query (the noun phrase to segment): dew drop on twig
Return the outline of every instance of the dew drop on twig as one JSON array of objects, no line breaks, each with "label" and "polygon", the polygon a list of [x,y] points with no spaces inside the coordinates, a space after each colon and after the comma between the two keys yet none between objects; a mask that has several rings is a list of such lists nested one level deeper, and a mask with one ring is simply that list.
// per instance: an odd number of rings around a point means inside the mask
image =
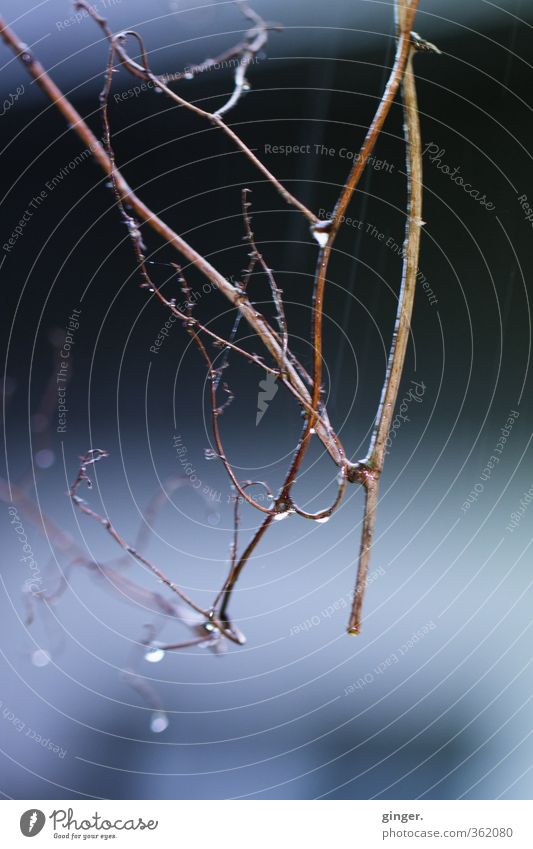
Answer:
[{"label": "dew drop on twig", "polygon": [[152,646],[145,652],[144,659],[151,663],[156,663],[161,661],[165,657],[165,653],[160,647]]},{"label": "dew drop on twig", "polygon": [[313,234],[315,239],[318,243],[321,248],[325,247],[328,241],[328,233],[313,231]]},{"label": "dew drop on twig", "polygon": [[326,523],[329,521],[330,517],[329,515],[322,517],[315,520],[318,523],[322,523],[320,524]]},{"label": "dew drop on twig", "polygon": [[169,724],[167,714],[162,711],[156,711],[152,714],[150,724],[150,728],[153,733],[160,733],[166,730]]},{"label": "dew drop on twig", "polygon": [[332,221],[328,219],[315,222],[311,227],[311,233],[321,248],[325,247],[328,241],[330,229],[331,229]]},{"label": "dew drop on twig", "polygon": [[293,510],[289,509],[276,513],[273,518],[274,521],[281,521],[287,518],[290,514],[294,512]]}]

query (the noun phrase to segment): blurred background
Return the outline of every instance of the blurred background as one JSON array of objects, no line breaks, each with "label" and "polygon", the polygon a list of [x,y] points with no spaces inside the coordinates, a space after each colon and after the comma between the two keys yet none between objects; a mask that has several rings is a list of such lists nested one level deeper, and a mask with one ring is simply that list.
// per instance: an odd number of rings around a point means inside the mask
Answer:
[{"label": "blurred background", "polygon": [[[206,608],[227,572],[233,510],[227,474],[210,456],[213,447],[203,362],[179,323],[166,326],[166,310],[140,286],[131,247],[108,185],[78,139],[2,43],[2,224],[4,437],[0,727],[3,795],[13,798],[350,798],[531,798],[531,561],[533,494],[530,358],[533,188],[530,150],[533,10],[527,2],[421,0],[415,29],[443,52],[415,56],[424,150],[424,216],[419,281],[409,350],[399,398],[403,414],[390,438],[361,636],[345,635],[357,561],[363,494],[354,487],[327,525],[294,518],[273,525],[238,584],[231,611],[248,642],[221,654],[199,646],[146,658],[142,642],[150,635],[169,643],[190,639],[200,620],[185,622],[171,595],[91,520],[74,511],[66,493],[85,450],[104,447],[111,456],[93,468],[93,490],[80,492],[131,543],[144,526],[147,556]],[[394,12],[390,0],[254,2],[262,17],[283,23],[249,71],[251,89],[226,119],[278,177],[322,218],[331,210],[381,96],[394,55]],[[318,248],[306,223],[214,128],[119,70],[109,104],[116,157],[128,182],[150,206],[232,280],[239,280],[248,261],[241,214],[241,188],[249,187],[256,240],[284,292],[292,348],[310,368],[310,298]],[[324,387],[331,419],[352,460],[365,456],[384,376],[399,289],[406,197],[401,102],[394,105],[337,240],[325,299]],[[95,6],[115,30],[138,29],[144,37],[154,71],[172,75],[239,42],[248,25],[232,2],[101,0]],[[35,3],[2,0],[2,13],[100,136],[98,102],[108,52],[96,26],[64,0]],[[274,491],[281,484],[302,425],[298,408],[281,387],[256,425],[262,372],[232,355],[224,375],[235,397],[220,419],[225,448],[240,477],[266,480]],[[294,493],[308,510],[327,506],[336,492],[336,470],[316,441],[309,452]],[[226,66],[171,85],[210,111],[220,107],[232,90],[232,68]],[[200,319],[227,336],[235,315],[195,270],[184,268]],[[171,263],[177,256],[142,228],[155,280],[169,297],[182,298]],[[257,273],[249,285],[255,301],[274,320],[266,279]],[[262,516],[243,507],[240,546],[245,545]],[[243,323],[238,340],[249,352],[264,353]],[[142,520],[147,504],[159,494],[158,509]]]}]

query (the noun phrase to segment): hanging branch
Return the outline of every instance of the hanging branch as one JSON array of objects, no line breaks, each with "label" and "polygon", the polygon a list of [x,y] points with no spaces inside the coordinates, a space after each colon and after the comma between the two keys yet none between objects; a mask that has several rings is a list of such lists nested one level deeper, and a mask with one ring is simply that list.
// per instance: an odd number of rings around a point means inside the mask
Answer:
[{"label": "hanging branch", "polygon": [[[274,187],[285,201],[296,208],[308,219],[311,224],[315,224],[321,220],[286,189],[235,132],[225,123],[220,114],[209,112],[183,98],[167,86],[163,77],[158,76],[151,71],[148,62],[147,54],[142,37],[135,31],[125,31],[117,34],[113,34],[104,18],[85,0],[78,0],[75,4],[76,8],[85,10],[95,21],[100,27],[118,55],[123,66],[134,76],[152,84],[176,103],[221,129],[224,134],[244,153],[246,157],[266,178]],[[125,49],[124,44],[128,37],[132,37],[138,42],[144,65],[140,65],[131,58]],[[262,22],[264,35],[266,40],[267,25]],[[227,103],[224,112],[229,108]]]},{"label": "hanging branch", "polygon": [[251,88],[246,76],[247,69],[253,62],[259,52],[267,42],[269,31],[281,31],[282,27],[277,24],[268,24],[243,0],[236,0],[236,4],[247,18],[253,23],[253,27],[249,29],[243,42],[234,49],[234,55],[239,55],[239,62],[234,75],[234,90],[228,101],[216,111],[215,116],[221,116],[226,113],[237,104],[244,92]]},{"label": "hanging branch", "polygon": [[[21,60],[31,76],[64,117],[69,127],[73,129],[93,155],[108,177],[114,177],[123,202],[127,205],[165,241],[189,261],[200,273],[214,284],[242,314],[285,374],[282,381],[303,405],[310,403],[310,395],[299,373],[290,360],[284,364],[279,340],[266,321],[247,301],[242,299],[240,291],[234,286],[208,261],[171,228],[137,197],[123,177],[118,168],[114,167],[102,145],[77,111],[63,94],[33,55],[26,44],[22,42],[5,22],[0,17],[0,36]],[[333,460],[338,464],[339,456],[329,423],[327,428],[318,420],[316,431]],[[206,329],[207,334],[229,345],[266,370],[273,372],[261,363],[259,359],[221,339]],[[180,319],[184,316],[161,296],[160,300]]]},{"label": "hanging branch", "polygon": [[[349,634],[360,633],[362,604],[366,585],[377,511],[379,479],[384,464],[385,446],[393,417],[405,360],[415,296],[422,222],[422,161],[420,127],[415,79],[413,69],[413,51],[421,48],[416,41],[410,48],[402,86],[404,110],[404,131],[406,146],[406,160],[408,205],[403,257],[402,279],[395,324],[381,399],[371,439],[368,457],[361,465],[365,495],[364,516],[356,585],[348,629]],[[397,23],[401,32],[412,25],[411,8],[406,0],[396,0]]]},{"label": "hanging branch", "polygon": [[249,189],[243,189],[242,194],[242,201],[243,217],[245,228],[245,238],[249,245],[250,249],[250,257],[252,261],[260,265],[267,278],[272,295],[272,297],[277,313],[277,321],[282,341],[282,353],[284,361],[287,359],[288,341],[288,331],[282,297],[282,292],[278,287],[271,268],[266,263],[263,256],[259,251],[256,243],[252,229],[250,213],[248,211],[252,204],[246,199],[251,190]]},{"label": "hanging branch", "polygon": [[[241,486],[225,453],[222,443],[218,421],[223,409],[216,404],[216,381],[218,374],[214,368],[213,363],[205,346],[193,327],[189,326],[187,330],[201,354],[207,366],[207,376],[210,388],[210,397],[212,428],[216,449],[216,454],[222,462],[233,485],[241,497],[254,507],[264,513],[271,514],[272,510],[264,507],[247,494],[246,489]],[[180,279],[183,292],[188,302],[186,309],[190,320],[192,316],[192,309],[193,305],[190,299],[190,288],[182,275]],[[177,267],[181,276],[181,269]]]},{"label": "hanging branch", "polygon": [[243,41],[223,52],[216,57],[207,59],[199,64],[187,67],[183,72],[159,77],[164,82],[187,80],[191,80],[199,74],[214,68],[226,65],[231,60],[237,58],[238,62],[234,76],[234,89],[227,103],[215,113],[220,115],[228,111],[236,105],[244,92],[249,90],[250,85],[246,77],[246,72],[250,64],[254,62],[261,49],[266,45],[269,32],[281,32],[283,28],[280,24],[267,23],[243,0],[235,0],[235,3],[246,18],[252,22],[253,26],[246,32]]},{"label": "hanging branch", "polygon": [[69,491],[69,495],[74,505],[84,514],[100,523],[118,545],[140,563],[145,566],[166,586],[174,593],[190,608],[203,616],[226,637],[234,642],[239,642],[232,633],[228,632],[214,615],[213,610],[206,610],[199,606],[182,590],[157,567],[124,540],[114,527],[110,520],[91,509],[77,493],[79,486],[83,483],[92,489],[92,482],[87,472],[87,467],[107,457],[107,452],[101,449],[90,449],[87,454],[81,457],[81,464],[76,477]]},{"label": "hanging branch", "polygon": [[[142,36],[132,30],[113,34],[105,21],[85,0],[77,0],[76,8],[86,10],[102,30],[110,45],[107,72],[100,100],[104,134],[103,146],[30,52],[7,25],[0,20],[0,35],[26,66],[29,73],[91,151],[112,182],[117,205],[128,228],[143,285],[183,323],[207,364],[215,445],[236,492],[235,522],[229,573],[212,609],[205,612],[119,535],[109,520],[92,511],[76,493],[82,482],[89,483],[86,467],[107,455],[95,449],[86,455],[70,493],[74,505],[101,523],[120,546],[159,577],[183,602],[206,618],[211,628],[237,643],[244,639],[229,622],[226,609],[237,579],[271,523],[295,513],[309,520],[324,521],[338,508],[348,482],[362,484],[365,491],[365,506],[356,591],[349,626],[350,633],[358,633],[376,516],[379,477],[383,468],[385,443],[393,415],[407,347],[417,273],[421,220],[421,157],[418,112],[412,62],[412,50],[439,51],[411,31],[419,0],[395,0],[398,28],[397,49],[390,76],[372,122],[337,201],[331,221],[323,221],[291,194],[221,118],[236,104],[247,87],[246,71],[276,25],[267,24],[241,0],[237,4],[252,24],[243,41],[223,55],[239,58],[231,97],[213,114],[187,101],[168,87],[164,78],[152,73]],[[289,348],[282,293],[255,242],[247,201],[243,194],[243,215],[250,260],[241,283],[233,285],[212,264],[148,208],[128,186],[115,162],[107,107],[116,57],[129,73],[154,85],[170,99],[221,130],[286,201],[305,216],[320,247],[313,287],[312,320],[310,342],[313,352],[312,375],[308,375]],[[408,206],[402,280],[395,327],[378,411],[367,458],[352,464],[331,425],[322,399],[323,315],[328,269],[340,225],[402,82],[408,167]],[[223,450],[217,419],[232,396],[227,386],[228,402],[217,407],[216,394],[222,370],[215,368],[202,338],[204,334],[225,350],[224,369],[230,349],[277,377],[304,409],[304,425],[287,474],[270,508],[263,507],[246,492],[255,482],[238,482]],[[178,265],[183,290],[190,305],[179,311],[173,299],[167,299],[153,282],[148,271],[139,221],[143,222],[223,293],[238,312],[229,340],[214,333],[193,316],[189,289]],[[296,504],[291,494],[307,450],[315,432],[340,470],[338,492],[331,506],[318,513],[309,513]],[[276,310],[277,332],[246,295],[249,281],[258,264],[267,276]],[[239,558],[237,550],[241,499],[267,515]],[[276,363],[274,369],[234,343],[240,318],[244,317]],[[124,45],[133,37],[139,47],[141,63],[131,59]],[[182,76],[191,76],[215,64],[217,60],[207,60]],[[194,640],[167,648],[198,643]]]},{"label": "hanging branch", "polygon": [[[252,191],[246,187],[241,194],[241,202],[245,234],[242,239],[250,244],[252,248],[248,255],[249,261],[247,267],[242,270],[240,286],[242,292],[246,293],[252,276],[260,259],[264,271],[266,271],[277,312],[277,321],[281,334],[280,338],[273,329],[278,342],[281,341],[284,358],[289,360],[297,370],[301,378],[308,386],[312,386],[312,379],[301,364],[288,347],[288,335],[282,297],[282,292],[277,286],[272,273],[261,256],[253,239],[253,234],[251,230],[251,221],[247,211],[251,204],[246,200],[247,194]],[[229,338],[231,343],[235,340],[242,317],[242,313],[237,313]],[[230,348],[228,347],[225,352],[219,368],[221,372],[226,369],[229,361]],[[329,423],[322,419],[322,424],[325,429],[330,428]]]},{"label": "hanging branch", "polygon": [[[325,288],[328,269],[334,243],[346,210],[377,140],[386,117],[394,101],[410,55],[412,25],[419,0],[412,0],[401,22],[395,60],[382,98],[364,141],[335,207],[333,218],[314,225],[311,229],[320,246],[320,250],[314,284],[312,332],[313,364],[313,384],[311,398],[311,409],[307,413],[302,435],[278,501],[284,511],[290,512],[294,510],[294,503],[289,495],[315,429],[321,393],[322,363],[322,326]],[[347,480],[363,484],[365,491],[365,509],[361,542],[360,562],[354,607],[348,627],[349,634],[358,633],[360,613],[370,555],[377,502],[377,478],[381,469],[371,471],[367,462],[349,463],[340,456],[341,478],[337,498],[330,509],[314,515],[297,508],[300,515],[317,520],[328,518],[341,500]],[[234,586],[250,557],[272,522],[273,517],[269,516],[264,521],[247,547],[239,561],[231,571],[224,587],[220,617],[223,622],[228,622],[227,609]],[[390,382],[388,374],[385,380],[384,392]],[[417,246],[416,265],[418,261],[418,250]]]}]

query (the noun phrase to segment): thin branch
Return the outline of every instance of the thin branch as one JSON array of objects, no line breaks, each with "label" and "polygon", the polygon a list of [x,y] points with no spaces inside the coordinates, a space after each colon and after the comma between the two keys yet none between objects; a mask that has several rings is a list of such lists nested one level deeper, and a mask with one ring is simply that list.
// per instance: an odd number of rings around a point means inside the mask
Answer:
[{"label": "thin branch", "polygon": [[[378,138],[384,123],[393,103],[403,76],[410,49],[410,33],[419,0],[412,0],[405,17],[404,26],[400,28],[395,60],[386,87],[372,122],[367,132],[358,156],[355,160],[348,178],[336,204],[333,217],[330,221],[324,221],[311,229],[321,246],[318,259],[314,285],[312,330],[313,350],[313,387],[311,402],[312,409],[317,409],[321,388],[322,362],[322,328],[325,288],[328,269],[334,243],[346,210]],[[310,432],[315,426],[315,418],[309,414],[306,424],[302,444],[302,456],[308,448]]]},{"label": "thin branch", "polygon": [[239,52],[240,60],[234,75],[234,89],[228,101],[214,113],[218,116],[225,114],[236,105],[245,91],[249,90],[250,86],[246,75],[248,68],[267,41],[269,31],[281,31],[281,26],[274,24],[268,24],[243,0],[236,0],[236,4],[247,18],[253,23],[253,27],[246,33],[245,41],[241,44]]},{"label": "thin branch", "polygon": [[276,308],[278,326],[282,341],[282,353],[284,361],[287,359],[288,341],[288,331],[282,297],[282,293],[277,284],[272,270],[267,264],[257,246],[252,228],[251,217],[249,210],[251,203],[246,198],[251,189],[243,189],[242,194],[242,207],[245,230],[245,238],[250,247],[250,256],[251,260],[259,264],[267,277],[271,291],[274,304]]},{"label": "thin branch", "polygon": [[[317,429],[318,411],[322,388],[322,328],[325,286],[328,268],[334,242],[346,209],[351,199],[394,100],[404,73],[410,50],[410,33],[419,0],[412,0],[400,30],[395,60],[385,91],[350,174],[337,202],[332,220],[320,222],[310,228],[320,245],[314,286],[312,332],[313,364],[313,383],[310,405],[301,437],[288,474],[275,506],[288,513],[295,509],[290,493],[313,434]],[[336,500],[330,509],[317,514],[309,514],[298,508],[298,512],[306,518],[328,518],[341,500],[347,481],[363,483],[366,491],[360,565],[361,579],[364,588],[369,560],[373,526],[375,521],[375,501],[377,497],[377,479],[369,485],[368,469],[360,464],[350,464],[342,454],[338,462],[341,468],[341,480]],[[265,519],[229,576],[224,587],[220,616],[223,622],[228,623],[227,609],[233,588],[248,560],[273,520],[271,516]],[[350,621],[349,632],[355,634],[355,614]]]},{"label": "thin branch", "polygon": [[[230,549],[230,570],[227,578],[222,588],[218,593],[213,603],[213,609],[216,609],[223,595],[227,593],[227,588],[230,583],[237,566],[237,559],[240,519],[240,509],[241,495],[234,495],[234,521],[233,534]],[[242,483],[243,490],[252,487],[259,486],[263,488],[268,499],[273,501],[274,498],[267,484],[263,481],[257,481],[249,480]],[[271,510],[270,515],[274,515]]]},{"label": "thin branch", "polygon": [[[281,369],[283,369],[283,356],[280,342],[266,321],[248,301],[242,299],[242,293],[225,278],[219,271],[140,200],[125,180],[119,170],[115,168],[115,178],[122,200],[165,241],[189,261],[198,271],[215,285],[241,313],[259,337]],[[84,120],[34,57],[27,47],[0,17],[0,35],[5,42],[22,61],[28,72],[91,152],[108,177],[113,176],[113,166],[103,147]],[[286,365],[287,380],[302,405],[310,405],[310,395],[296,367],[290,361]],[[332,436],[331,426],[325,427],[319,420],[316,427],[317,433],[334,462],[338,464],[340,459],[336,440]],[[178,316],[183,317],[167,300],[160,296],[160,300]],[[241,353],[261,365],[259,360],[238,349]]]},{"label": "thin branch", "polygon": [[81,464],[76,477],[69,491],[70,498],[74,504],[81,512],[100,523],[119,546],[143,565],[147,567],[155,576],[187,605],[192,609],[206,618],[225,636],[234,642],[241,642],[230,633],[214,615],[211,610],[206,610],[199,606],[158,568],[124,540],[115,528],[109,519],[92,510],[77,493],[80,485],[85,482],[88,487],[92,488],[92,483],[87,472],[87,467],[108,456],[107,452],[100,449],[92,449],[81,458]]},{"label": "thin branch", "polygon": [[[264,513],[271,514],[273,510],[262,506],[246,493],[246,488],[241,486],[225,453],[222,442],[218,421],[223,409],[217,406],[216,397],[216,383],[217,373],[205,346],[200,338],[193,328],[189,327],[188,332],[199,350],[207,366],[207,374],[210,390],[211,415],[213,435],[216,447],[216,455],[220,458],[233,485],[241,497],[254,507]],[[188,300],[190,297],[190,289],[182,275],[180,280],[182,289]],[[190,318],[193,304],[189,301],[188,314]],[[178,268],[180,275],[182,270]]]},{"label": "thin branch", "polygon": [[217,603],[221,600],[219,616],[225,627],[229,629],[235,630],[235,626],[231,622],[227,614],[227,610],[233,589],[240,575],[247,563],[251,555],[274,520],[274,516],[270,513],[264,520],[245,549],[238,561],[234,564],[217,598]]},{"label": "thin branch", "polygon": [[[404,365],[415,295],[422,221],[422,161],[420,127],[415,79],[412,60],[413,56],[411,51],[406,66],[402,88],[404,111],[404,131],[406,143],[407,176],[408,184],[408,205],[403,257],[402,280],[395,325],[381,400],[371,440],[368,458],[363,464],[365,492],[365,508],[356,587],[348,628],[349,633],[358,634],[361,626],[361,614],[375,525],[378,499],[379,477],[383,469],[385,445],[394,412]],[[412,25],[411,9],[405,0],[396,0],[397,19],[400,31],[406,32],[404,27]]]},{"label": "thin branch", "polygon": [[[153,74],[142,37],[134,30],[113,34],[106,22],[86,0],[78,0],[75,7],[86,10],[101,28],[109,42],[110,50],[101,104],[104,133],[103,147],[83,120],[17,36],[0,19],[0,35],[24,63],[28,71],[93,154],[105,173],[111,177],[116,201],[131,238],[144,287],[149,289],[167,309],[180,318],[203,356],[208,369],[214,437],[218,453],[237,491],[230,571],[212,609],[204,611],[156,567],[123,540],[109,520],[89,508],[76,492],[83,481],[91,486],[86,467],[108,455],[104,451],[92,450],[85,456],[69,494],[77,509],[100,522],[120,547],[153,572],[179,599],[205,618],[211,629],[239,644],[245,640],[228,622],[227,605],[238,577],[271,523],[294,512],[313,521],[328,518],[340,503],[348,482],[362,483],[365,491],[365,506],[356,590],[349,626],[350,633],[358,633],[378,502],[379,477],[383,468],[385,444],[394,411],[406,354],[416,281],[421,225],[421,147],[415,84],[412,66],[412,49],[439,50],[410,32],[419,0],[395,0],[398,25],[397,51],[387,85],[361,148],[338,199],[331,221],[322,221],[284,187],[221,117],[233,107],[247,88],[246,71],[274,26],[266,23],[242,0],[237,0],[243,14],[253,23],[243,42],[226,52],[226,56],[239,56],[232,95],[216,113],[210,113],[176,94],[166,84],[166,78]],[[243,196],[244,235],[250,246],[250,261],[241,284],[233,285],[187,242],[160,219],[133,193],[116,165],[111,140],[108,104],[116,55],[130,74],[152,83],[176,103],[219,128],[286,200],[306,217],[320,248],[313,290],[311,345],[314,353],[311,379],[290,351],[281,290],[255,243],[247,202]],[[402,79],[408,168],[408,209],[401,290],[386,376],[367,459],[356,464],[347,462],[346,454],[327,417],[322,398],[323,315],[326,280],[334,243],[345,213],[393,103]],[[199,333],[205,333],[226,350],[224,368],[231,349],[280,378],[304,409],[305,423],[286,478],[270,509],[262,506],[245,492],[254,482],[238,482],[224,453],[217,420],[232,396],[224,383],[229,400],[220,408],[215,401],[220,371],[216,369]],[[149,276],[139,224],[126,206],[218,288],[239,311],[229,341],[217,335],[192,316],[192,302],[182,311],[177,308],[174,299],[167,300]],[[294,502],[291,493],[310,441],[315,431],[340,470],[338,493],[331,507],[319,513],[307,513]],[[278,333],[257,310],[246,295],[247,284],[258,263],[267,275],[277,315]],[[272,356],[278,368],[266,366],[258,355],[251,354],[233,343],[241,316],[245,318]],[[239,558],[237,552],[241,498],[267,515]],[[139,47],[142,65],[131,58],[124,47],[128,38],[134,38]],[[166,646],[170,650],[212,640],[202,634],[197,640]],[[189,302],[190,291],[183,277],[181,285]],[[206,60],[195,72],[214,64],[216,60]],[[215,615],[215,608],[221,601],[219,619]]]},{"label": "thin branch", "polygon": [[[322,330],[325,288],[328,269],[334,242],[346,210],[394,100],[404,72],[409,52],[411,25],[414,19],[418,0],[413,0],[405,23],[410,29],[401,31],[395,61],[385,90],[373,120],[366,135],[361,149],[335,207],[332,221],[322,221],[311,229],[321,246],[318,259],[313,294],[312,344],[313,356],[313,384],[311,396],[311,405],[312,411],[307,414],[301,439],[285,487],[287,493],[291,488],[316,428],[317,416],[322,389]],[[341,457],[341,486],[345,473],[350,472]],[[352,480],[359,480],[352,469]],[[323,519],[329,514],[325,511]]]},{"label": "thin branch", "polygon": [[[308,220],[311,224],[315,224],[321,220],[300,201],[290,193],[233,130],[225,123],[220,114],[209,112],[183,98],[167,86],[163,79],[152,72],[148,66],[147,55],[142,38],[136,31],[129,31],[113,34],[104,18],[85,0],[77,0],[76,8],[85,10],[101,28],[105,35],[113,46],[123,65],[132,75],[151,83],[176,103],[216,126],[243,152],[246,157],[266,178],[270,182],[285,201],[300,211]],[[134,37],[140,45],[143,59],[143,66],[136,62],[130,57],[123,45],[127,37]]]},{"label": "thin branch", "polygon": [[376,477],[369,475],[364,487],[365,496],[363,522],[359,554],[357,577],[350,618],[347,630],[349,634],[354,635],[360,634],[362,606],[366,587],[374,533],[378,500],[379,482]]}]

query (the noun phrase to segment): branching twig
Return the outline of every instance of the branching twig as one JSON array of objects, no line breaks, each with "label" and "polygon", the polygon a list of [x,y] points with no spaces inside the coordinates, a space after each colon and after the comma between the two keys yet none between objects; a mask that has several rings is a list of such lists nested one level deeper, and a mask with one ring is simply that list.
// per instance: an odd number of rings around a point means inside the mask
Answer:
[{"label": "branching twig", "polygon": [[[189,261],[199,272],[216,286],[241,313],[265,345],[281,370],[284,366],[280,342],[263,317],[258,314],[254,307],[241,297],[240,291],[234,286],[208,261],[171,228],[137,197],[116,167],[114,172],[118,190],[123,201],[165,241]],[[0,36],[22,61],[28,72],[61,113],[69,126],[77,133],[108,177],[112,177],[114,168],[102,145],[77,111],[63,94],[31,52],[0,17]],[[286,377],[283,381],[303,404],[310,404],[310,395],[297,369],[290,360],[286,367]],[[340,461],[336,442],[332,435],[331,425],[327,429],[318,421],[316,431],[335,463]],[[162,302],[178,316],[183,317],[170,303],[161,297]],[[248,358],[261,365],[260,361],[239,349]]]},{"label": "branching twig", "polygon": [[[109,43],[109,55],[101,103],[104,142],[103,147],[80,116],[18,37],[0,20],[0,36],[21,59],[37,83],[91,151],[106,174],[111,177],[116,202],[131,237],[143,286],[149,289],[163,305],[181,320],[207,363],[215,446],[236,491],[234,527],[229,574],[210,611],[203,610],[146,558],[123,540],[109,520],[89,508],[76,492],[83,482],[90,484],[86,467],[108,455],[101,450],[91,450],[83,460],[69,494],[78,509],[100,522],[123,549],[155,574],[182,602],[204,617],[207,636],[163,647],[166,651],[209,642],[220,634],[239,644],[245,640],[229,622],[226,609],[237,579],[271,523],[294,512],[309,520],[326,520],[339,505],[348,482],[362,484],[365,491],[365,506],[356,590],[349,626],[350,634],[359,632],[362,604],[375,525],[379,482],[384,460],[384,448],[393,415],[407,347],[417,273],[421,220],[421,152],[415,84],[412,66],[412,50],[439,50],[411,31],[419,0],[395,0],[398,26],[397,51],[387,84],[359,153],[341,191],[331,221],[323,221],[290,193],[221,117],[237,103],[248,86],[246,72],[273,29],[242,0],[236,2],[252,24],[243,41],[222,56],[238,58],[233,91],[224,105],[213,114],[188,101],[167,86],[167,78],[153,74],[141,34],[130,30],[113,34],[106,21],[86,0],[77,0],[76,7],[87,11],[101,29]],[[134,194],[115,163],[108,111],[114,64],[117,57],[129,73],[154,85],[175,103],[220,129],[285,200],[305,216],[320,247],[313,288],[311,342],[314,366],[310,377],[291,352],[282,293],[255,240],[244,189],[243,217],[250,258],[241,283],[232,284],[212,264],[158,217]],[[340,225],[402,82],[408,167],[408,209],[401,288],[395,326],[378,413],[367,458],[357,463],[350,463],[322,404],[323,313],[328,269]],[[265,508],[246,491],[259,482],[238,482],[223,449],[217,420],[233,396],[225,383],[228,400],[219,407],[215,395],[231,349],[279,378],[303,408],[305,422],[286,477],[271,505]],[[217,335],[193,316],[191,292],[180,268],[174,262],[186,300],[185,311],[178,309],[174,299],[167,299],[153,282],[148,271],[139,221],[143,222],[223,293],[238,311],[229,340]],[[307,450],[315,432],[340,470],[337,494],[330,508],[312,514],[297,505],[291,494]],[[248,283],[258,265],[267,276],[279,326],[276,331],[248,298]],[[241,499],[267,515],[239,558],[238,544]],[[234,343],[241,317],[245,318],[274,360],[274,368]],[[203,340],[206,335],[225,350],[221,368],[217,370]],[[126,41],[132,38],[138,43],[141,61],[134,61],[126,51]],[[218,60],[207,60],[181,75],[187,77],[213,66]]]},{"label": "branching twig", "polygon": [[196,612],[201,614],[209,621],[225,636],[232,641],[241,643],[221,623],[214,615],[212,610],[205,610],[199,606],[182,590],[157,567],[124,540],[114,527],[110,520],[91,509],[77,493],[79,486],[85,482],[90,489],[93,485],[87,471],[87,467],[108,456],[107,452],[101,449],[91,449],[88,453],[81,458],[81,464],[76,477],[70,489],[69,494],[74,504],[81,512],[100,523],[119,546],[143,565],[147,567],[155,576],[187,605]]},{"label": "branching twig", "polygon": [[276,308],[278,326],[282,341],[282,354],[284,362],[287,360],[288,340],[288,331],[282,297],[282,292],[277,285],[272,269],[266,263],[263,256],[259,251],[254,237],[249,210],[251,203],[246,199],[250,189],[243,189],[242,196],[242,201],[243,217],[245,228],[245,238],[249,245],[250,249],[250,256],[251,260],[260,265],[268,279],[273,301]]},{"label": "branching twig", "polygon": [[269,31],[282,31],[280,25],[267,23],[243,0],[236,0],[236,5],[238,5],[244,15],[253,23],[253,27],[246,33],[246,38],[235,51],[233,55],[239,55],[240,59],[234,75],[234,90],[228,101],[216,111],[215,115],[220,116],[226,113],[237,104],[244,91],[249,90],[250,86],[246,76],[248,68],[267,41]]},{"label": "branching twig", "polygon": [[[285,201],[297,209],[313,224],[321,220],[300,201],[290,193],[242,140],[224,121],[219,113],[211,113],[192,103],[183,98],[167,86],[163,78],[158,76],[151,71],[148,64],[147,54],[142,37],[136,31],[125,31],[115,35],[109,28],[106,20],[85,0],[76,0],[76,8],[85,10],[101,28],[107,38],[116,51],[123,65],[130,73],[139,78],[151,83],[176,103],[221,129],[224,134],[244,153],[246,157],[266,178],[274,187]],[[143,66],[136,62],[130,57],[124,46],[124,42],[129,37],[133,37],[139,43],[143,60]]]}]

